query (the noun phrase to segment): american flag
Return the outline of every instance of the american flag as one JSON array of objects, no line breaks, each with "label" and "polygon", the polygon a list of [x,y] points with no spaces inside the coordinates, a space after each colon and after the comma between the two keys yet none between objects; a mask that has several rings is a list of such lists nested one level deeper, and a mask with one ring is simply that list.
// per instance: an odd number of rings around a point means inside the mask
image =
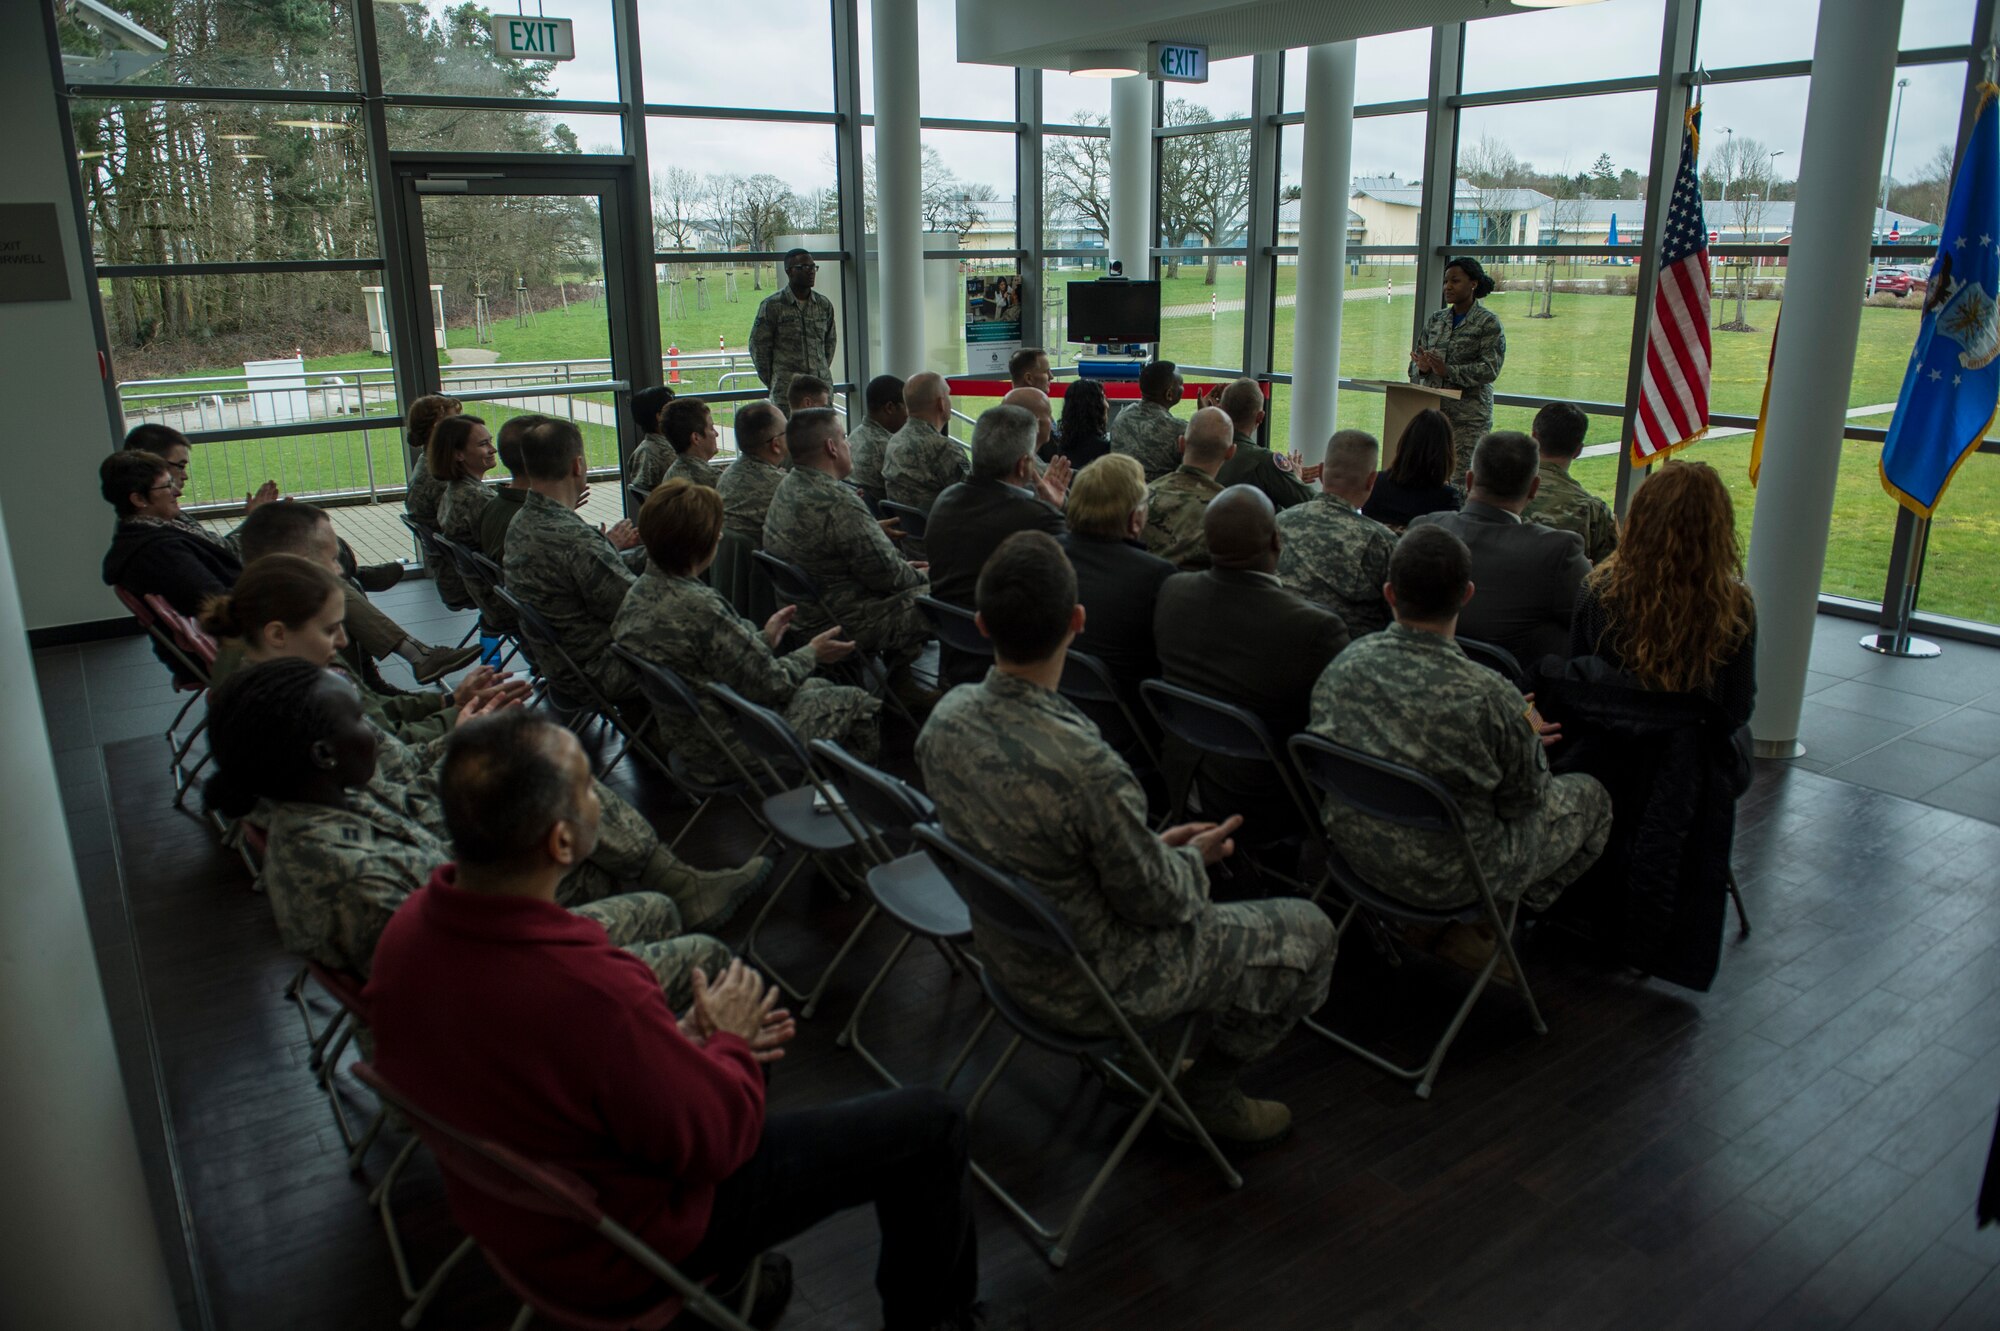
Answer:
[{"label": "american flag", "polygon": [[1708,242],[1696,164],[1700,111],[1698,105],[1687,112],[1679,170],[1674,185],[1662,244],[1632,451],[1634,465],[1645,465],[1701,437],[1707,430],[1711,351],[1709,324],[1711,289]]}]

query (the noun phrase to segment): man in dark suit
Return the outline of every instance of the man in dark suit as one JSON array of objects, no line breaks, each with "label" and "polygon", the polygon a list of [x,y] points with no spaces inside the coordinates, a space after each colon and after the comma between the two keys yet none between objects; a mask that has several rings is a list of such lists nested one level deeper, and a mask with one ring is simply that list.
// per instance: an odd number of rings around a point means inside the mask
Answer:
[{"label": "man in dark suit", "polygon": [[[1038,427],[1034,415],[1022,407],[1001,405],[983,412],[972,432],[971,478],[945,488],[930,511],[925,540],[933,597],[972,609],[979,574],[997,546],[1016,531],[1033,530],[1059,536],[1065,529],[1061,509],[1068,481],[1068,464],[1062,460],[1045,475],[1038,474],[1035,461]],[[982,661],[945,647],[940,665],[950,683],[973,682],[985,674]]]},{"label": "man in dark suit", "polygon": [[1472,553],[1472,576],[1479,593],[1459,617],[1458,636],[1503,646],[1529,674],[1546,655],[1568,655],[1569,627],[1578,592],[1590,569],[1581,535],[1524,521],[1520,515],[1539,489],[1539,452],[1531,436],[1513,431],[1488,432],[1476,445],[1462,512],[1432,513],[1415,519],[1410,526],[1436,524],[1460,538]]},{"label": "man in dark suit", "polygon": [[[1203,524],[1213,563],[1209,570],[1175,574],[1162,588],[1155,614],[1155,637],[1165,680],[1243,708],[1261,718],[1279,749],[1307,724],[1312,690],[1324,668],[1349,643],[1349,630],[1336,612],[1285,587],[1276,576],[1281,541],[1271,499],[1252,485],[1229,486],[1208,505]],[[1301,818],[1278,776],[1264,764],[1205,758],[1198,791],[1204,818],[1244,814],[1243,837],[1253,844],[1292,834]]]},{"label": "man in dark suit", "polygon": [[1161,676],[1154,636],[1154,617],[1160,588],[1178,572],[1172,563],[1148,552],[1141,537],[1147,518],[1147,488],[1142,465],[1133,457],[1107,453],[1080,470],[1070,488],[1065,509],[1070,531],[1059,540],[1077,576],[1079,602],[1086,610],[1086,624],[1072,647],[1101,661],[1137,715],[1145,716],[1137,691],[1141,681]]}]

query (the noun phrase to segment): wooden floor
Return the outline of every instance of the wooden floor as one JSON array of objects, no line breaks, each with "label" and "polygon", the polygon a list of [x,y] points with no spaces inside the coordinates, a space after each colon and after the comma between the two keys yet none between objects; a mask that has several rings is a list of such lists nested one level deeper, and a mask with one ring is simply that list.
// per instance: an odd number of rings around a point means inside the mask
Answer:
[{"label": "wooden floor", "polygon": [[[1299,1130],[1284,1147],[1245,1160],[1243,1190],[1228,1192],[1202,1157],[1150,1132],[1113,1179],[1065,1271],[1052,1270],[984,1194],[977,1199],[987,1296],[1032,1309],[1037,1328],[1642,1327],[2000,1327],[2000,1230],[1976,1231],[1971,1212],[2000,1094],[2000,827],[1803,770],[1769,765],[1742,805],[1736,864],[1756,927],[1749,940],[1729,939],[1715,992],[1697,996],[1606,967],[1552,936],[1537,940],[1527,962],[1551,1030],[1537,1039],[1504,993],[1481,1004],[1428,1101],[1309,1035],[1295,1035],[1250,1084],[1293,1105]],[[266,904],[200,821],[171,809],[159,703],[142,649],[115,643],[42,661],[42,683],[132,1102],[190,1327],[389,1328],[402,1309],[383,1236],[363,1197],[400,1141],[378,1145],[359,1179],[345,1172],[327,1107],[305,1071],[302,1028],[279,992],[295,968],[279,948]],[[1050,1206],[1071,1200],[1125,1120],[1069,1063],[1026,1054],[974,1134],[974,1152],[1005,1180]],[[974,994],[933,957],[912,956],[873,1010],[872,1045],[915,1077],[941,1067],[978,1014]],[[790,1246],[800,1280],[790,1328],[875,1328],[872,1218],[833,1222]],[[1454,976],[1415,963],[1391,973],[1357,944],[1341,959],[1329,1013],[1407,1050],[1461,991]],[[778,1112],[873,1089],[871,1076],[833,1037],[890,938],[865,943],[771,1085]],[[773,952],[805,968],[828,957],[855,911],[819,887],[793,892],[770,934]],[[421,1158],[394,1203],[421,1270],[455,1243],[433,1166]],[[425,1327],[504,1327],[514,1309],[476,1257],[452,1276]],[[741,853],[749,827],[737,817],[690,838],[690,857],[714,863]],[[667,827],[686,816],[640,788],[635,797]],[[347,1083],[348,1103],[365,1118],[365,1093]]]}]

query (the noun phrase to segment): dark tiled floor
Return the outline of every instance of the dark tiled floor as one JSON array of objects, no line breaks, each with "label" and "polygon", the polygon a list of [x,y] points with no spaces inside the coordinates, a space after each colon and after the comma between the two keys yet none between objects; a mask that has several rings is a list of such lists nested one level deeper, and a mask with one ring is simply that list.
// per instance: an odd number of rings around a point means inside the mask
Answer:
[{"label": "dark tiled floor", "polygon": [[[1654,985],[1547,937],[1528,960],[1552,1032],[1534,1040],[1502,994],[1475,1013],[1430,1103],[1315,1040],[1295,1036],[1257,1075],[1256,1089],[1292,1103],[1300,1130],[1284,1149],[1248,1160],[1240,1193],[1167,1139],[1148,1134],[1113,1181],[1066,1271],[1052,1272],[983,1196],[978,1204],[988,1291],[1034,1309],[1039,1327],[1737,1327],[1846,1326],[1984,1328],[2000,1324],[2000,1232],[1975,1230],[1970,1216],[2000,1080],[2000,827],[1812,770],[1899,772],[1910,790],[1959,761],[1923,794],[2000,798],[1994,755],[1981,749],[2000,711],[1989,655],[1952,645],[1942,663],[1882,662],[1851,647],[1863,626],[1822,622],[1804,761],[1767,765],[1741,809],[1735,861],[1757,930],[1726,941],[1722,974],[1708,995]],[[173,810],[159,730],[173,710],[143,644],[120,642],[43,653],[37,662],[105,988],[186,1326],[386,1327],[401,1310],[380,1232],[340,1160],[326,1106],[305,1073],[299,1024],[277,993],[290,972],[265,906],[201,821]],[[1023,1058],[974,1138],[981,1159],[1049,1205],[1072,1197],[1120,1124],[1119,1112],[1057,1060]],[[912,955],[876,1007],[877,1052],[918,1077],[942,1066],[975,1015],[971,995],[934,960]],[[801,1278],[793,1328],[878,1326],[869,1277],[872,1225],[857,1215],[789,1245]],[[773,1082],[774,1108],[800,1107],[872,1089],[872,1079],[832,1038],[889,940],[873,937],[847,967]],[[1426,965],[1388,973],[1359,946],[1344,954],[1331,1011],[1395,1045],[1441,1013],[1458,989]],[[852,923],[854,907],[805,889],[776,914],[769,942],[781,964],[823,959]],[[423,1162],[401,1190],[396,1207],[420,1270],[454,1243],[434,1170]],[[476,1261],[453,1276],[427,1327],[503,1326],[513,1309]],[[457,638],[421,582],[380,599],[421,636]],[[709,863],[740,854],[749,833],[743,819],[706,819],[688,853]],[[619,783],[667,827],[680,819],[646,782]],[[1945,707],[1885,702],[1895,722],[1850,710],[1885,693]]]},{"label": "dark tiled floor", "polygon": [[1952,642],[1943,643],[1943,656],[1930,660],[1886,658],[1857,646],[1869,627],[1857,621],[1821,616],[1817,621],[1800,736],[1807,753],[1790,765],[2000,823],[2000,650]]}]

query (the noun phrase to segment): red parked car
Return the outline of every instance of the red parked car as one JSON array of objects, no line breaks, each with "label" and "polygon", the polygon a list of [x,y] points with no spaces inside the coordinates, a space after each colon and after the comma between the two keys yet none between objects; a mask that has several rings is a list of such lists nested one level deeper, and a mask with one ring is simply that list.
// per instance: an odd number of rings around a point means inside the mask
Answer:
[{"label": "red parked car", "polygon": [[1906,296],[1924,280],[1922,275],[1914,275],[1907,268],[1884,268],[1874,276],[1872,289],[1873,293],[1885,293],[1900,297]]}]

